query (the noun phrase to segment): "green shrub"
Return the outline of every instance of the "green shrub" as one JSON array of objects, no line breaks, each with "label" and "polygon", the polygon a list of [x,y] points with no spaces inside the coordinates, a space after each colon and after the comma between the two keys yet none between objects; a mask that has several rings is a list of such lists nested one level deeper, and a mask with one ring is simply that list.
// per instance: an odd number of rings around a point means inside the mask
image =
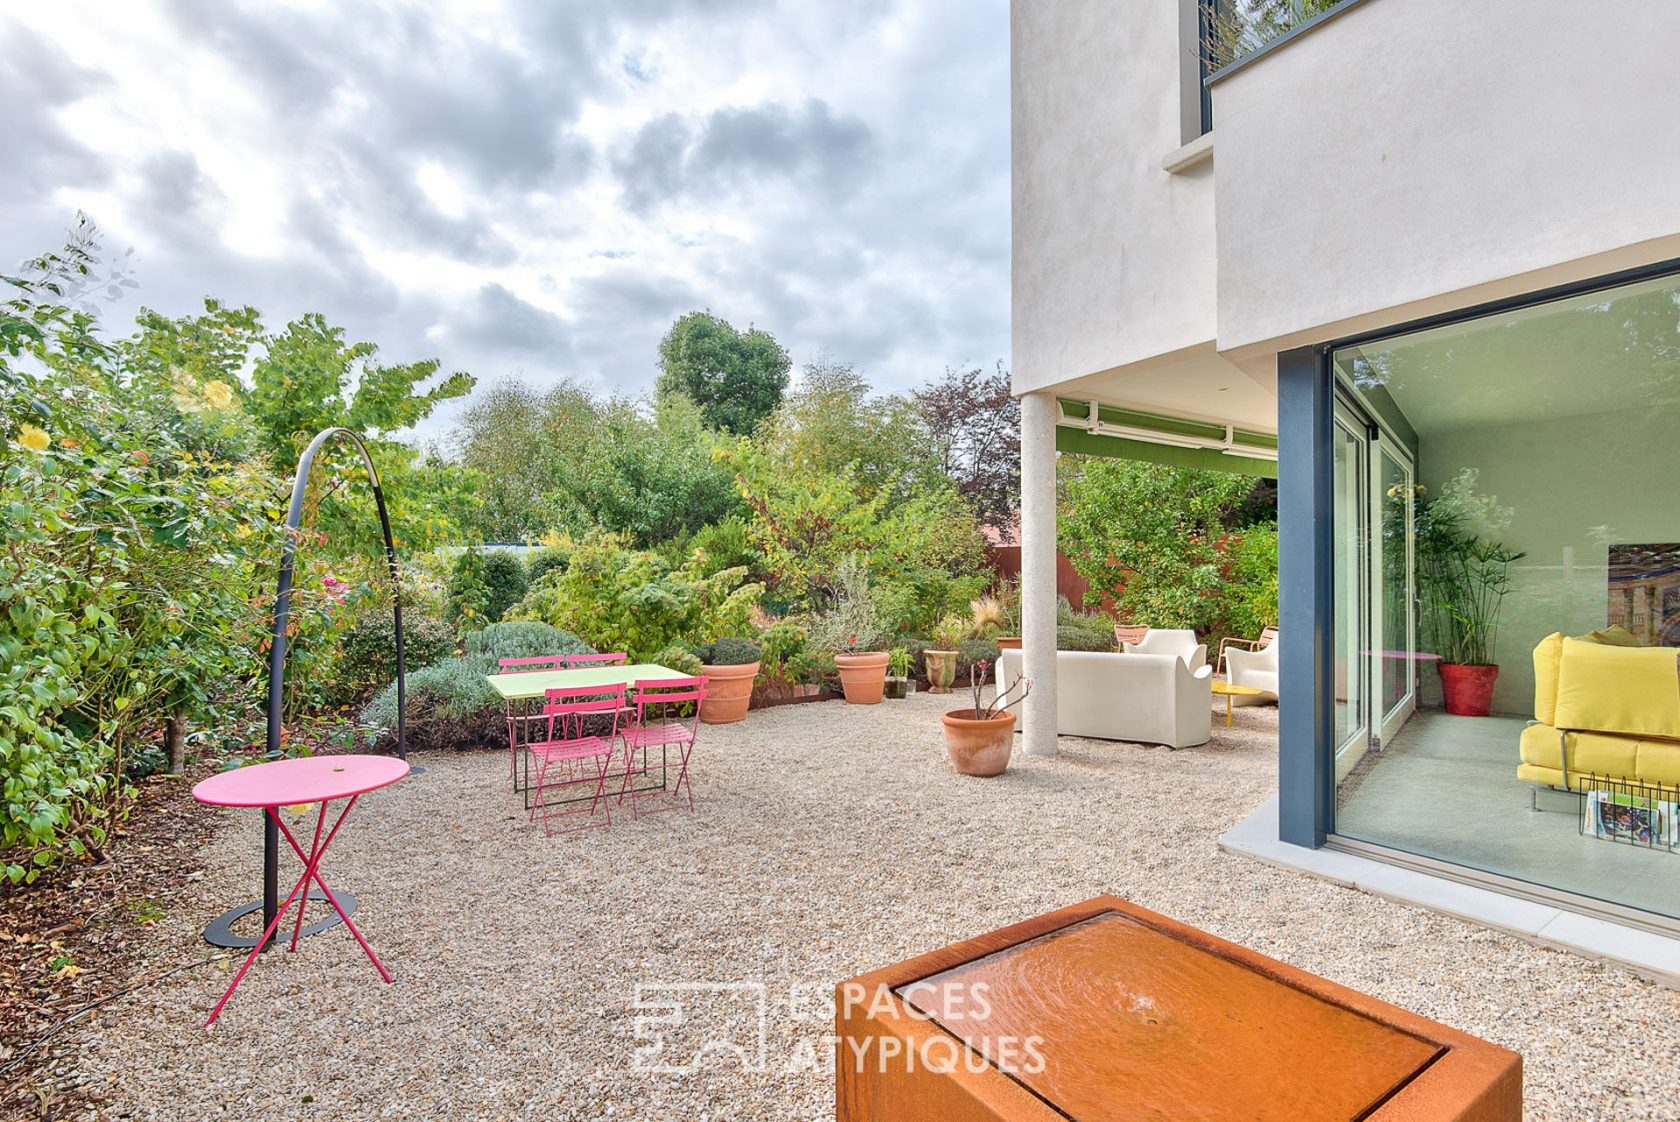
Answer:
[{"label": "green shrub", "polygon": [[499,621],[509,608],[522,599],[528,588],[527,571],[519,558],[503,550],[493,550],[483,558],[482,577],[486,592],[485,613],[488,622]]},{"label": "green shrub", "polygon": [[[408,750],[444,749],[459,750],[507,745],[507,732],[502,699],[484,678],[489,672],[482,657],[458,657],[446,659],[408,674],[406,724]],[[394,748],[397,710],[397,693],[394,681],[363,708],[359,721],[370,742],[385,748]]]},{"label": "green shrub", "polygon": [[1116,648],[1112,630],[1102,633],[1097,633],[1087,628],[1075,626],[1058,626],[1057,631],[1057,649],[1066,651],[1111,652]]},{"label": "green shrub", "polygon": [[738,516],[729,516],[715,523],[702,527],[695,532],[688,544],[690,551],[701,551],[704,556],[699,569],[708,575],[731,568],[744,568],[754,576],[763,571],[763,557],[751,542],[747,523]]},{"label": "green shrub", "polygon": [[954,684],[965,685],[970,682],[970,672],[977,662],[984,660],[988,665],[987,680],[993,678],[1001,650],[995,640],[985,639],[966,639],[957,646],[957,673]]},{"label": "green shrub", "polygon": [[849,651],[877,651],[887,642],[888,632],[871,586],[867,569],[862,559],[854,555],[841,562],[837,576],[837,601],[834,608],[817,619],[811,630],[813,640],[824,650],[831,653]]},{"label": "green shrub", "polygon": [[700,656],[703,663],[707,665],[727,666],[746,665],[763,661],[763,650],[759,644],[746,639],[730,637],[719,639],[707,645],[708,651]]},{"label": "green shrub", "polygon": [[526,564],[527,576],[527,588],[537,585],[541,579],[550,572],[557,570],[563,571],[570,563],[570,549],[551,545],[528,555]]},{"label": "green shrub", "polygon": [[698,676],[703,673],[704,667],[702,660],[691,651],[680,644],[672,644],[657,654],[652,660],[655,664],[679,671],[690,676]]},{"label": "green shrub", "polygon": [[[393,615],[388,604],[375,603],[367,607],[347,629],[341,641],[334,685],[335,704],[347,704],[363,700],[383,683],[391,681],[395,673],[395,635]],[[453,631],[441,618],[425,610],[416,611],[404,608],[405,664],[410,673],[453,655],[456,649]]]},{"label": "green shrub", "polygon": [[573,634],[540,622],[528,621],[507,621],[492,624],[468,636],[465,647],[468,656],[478,658],[494,668],[500,659],[532,657],[544,655],[575,655],[596,653],[594,649]]},{"label": "green shrub", "polygon": [[692,563],[673,568],[653,552],[631,549],[619,535],[596,532],[574,544],[571,562],[562,573],[551,573],[508,613],[512,619],[541,621],[570,631],[600,650],[622,651],[643,662],[674,642],[694,642],[706,636],[737,634],[747,629],[753,605],[763,586],[744,582],[745,571],[737,568],[706,575]]},{"label": "green shrub", "polygon": [[494,620],[488,616],[489,590],[484,574],[484,561],[476,551],[470,548],[463,551],[457,559],[446,586],[447,600],[447,620],[462,637]]}]

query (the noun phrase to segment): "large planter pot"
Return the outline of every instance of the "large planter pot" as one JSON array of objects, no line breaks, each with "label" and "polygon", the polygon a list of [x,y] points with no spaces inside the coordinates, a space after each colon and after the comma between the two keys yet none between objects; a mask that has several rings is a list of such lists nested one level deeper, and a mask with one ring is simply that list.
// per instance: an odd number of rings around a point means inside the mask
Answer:
[{"label": "large planter pot", "polygon": [[753,685],[760,667],[760,663],[706,666],[702,672],[707,681],[706,695],[701,703],[700,718],[704,723],[713,724],[735,723],[745,719],[750,704]]},{"label": "large planter pot", "polygon": [[855,654],[837,654],[835,658],[846,702],[850,704],[877,704],[882,701],[888,658],[887,652],[868,652]]},{"label": "large planter pot", "polygon": [[1442,684],[1446,710],[1449,714],[1465,716],[1486,716],[1490,713],[1492,695],[1499,672],[1498,665],[1474,665],[1439,663],[1438,668]]},{"label": "large planter pot", "polygon": [[956,675],[957,651],[927,650],[924,654],[924,662],[931,692],[938,693],[949,692]]},{"label": "large planter pot", "polygon": [[1022,638],[1018,636],[1000,636],[995,640],[1000,650],[1018,649],[1022,649]]},{"label": "large planter pot", "polygon": [[953,766],[961,774],[980,777],[991,777],[1001,774],[1007,769],[1013,744],[1013,731],[1016,718],[1014,713],[1006,711],[991,719],[974,719],[974,709],[959,709],[942,715],[945,744]]}]

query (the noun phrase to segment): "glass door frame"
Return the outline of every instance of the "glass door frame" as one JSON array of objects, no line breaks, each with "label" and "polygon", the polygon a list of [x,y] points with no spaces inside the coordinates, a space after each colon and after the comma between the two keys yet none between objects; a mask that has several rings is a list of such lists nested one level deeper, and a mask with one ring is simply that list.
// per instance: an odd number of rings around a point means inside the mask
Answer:
[{"label": "glass door frame", "polygon": [[[1415,562],[1415,505],[1416,465],[1409,449],[1378,423],[1369,458],[1373,460],[1371,510],[1371,573],[1368,584],[1372,664],[1370,678],[1373,700],[1373,747],[1379,751],[1390,743],[1417,707],[1417,625],[1418,619]],[[1397,637],[1387,634],[1387,556],[1384,517],[1390,497],[1382,469],[1385,456],[1401,469],[1405,494],[1403,566],[1405,570],[1401,599],[1404,606],[1405,634]],[[1398,668],[1404,677],[1404,687],[1395,703],[1389,705],[1386,673]],[[1388,658],[1389,652],[1398,652],[1399,659]]]},{"label": "glass door frame", "polygon": [[[1333,735],[1334,779],[1339,784],[1370,750],[1382,751],[1416,709],[1418,680],[1414,529],[1416,465],[1411,449],[1382,423],[1380,411],[1367,405],[1359,391],[1337,375],[1332,413],[1332,440],[1350,438],[1358,449],[1353,484],[1360,511],[1355,536],[1356,621],[1358,634],[1351,659],[1338,650],[1334,657],[1346,666],[1347,701],[1356,715],[1345,735]],[[1386,635],[1385,515],[1390,485],[1405,487],[1404,583],[1401,592],[1405,623],[1404,636]],[[1397,667],[1405,678],[1399,698],[1390,705],[1385,675]],[[1385,478],[1385,458],[1401,470],[1400,484],[1390,484]],[[1333,542],[1345,528],[1332,526]],[[1343,605],[1336,601],[1332,610],[1339,613]],[[1333,522],[1343,513],[1337,508]]]}]

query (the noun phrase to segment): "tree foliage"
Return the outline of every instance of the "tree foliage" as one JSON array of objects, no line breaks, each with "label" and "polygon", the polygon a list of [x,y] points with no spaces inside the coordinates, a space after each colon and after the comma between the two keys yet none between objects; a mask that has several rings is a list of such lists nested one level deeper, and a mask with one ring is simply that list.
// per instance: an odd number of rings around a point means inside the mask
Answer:
[{"label": "tree foliage", "polygon": [[1121,459],[1094,458],[1079,461],[1063,458],[1068,465],[1059,518],[1059,547],[1096,594],[1110,594],[1123,618],[1154,627],[1193,628],[1205,633],[1258,634],[1258,627],[1276,622],[1276,572],[1275,527],[1238,528],[1237,519],[1256,483],[1249,477],[1202,469],[1184,469]]},{"label": "tree foliage", "polygon": [[942,471],[973,504],[982,523],[1007,533],[1013,527],[1019,507],[1021,461],[1019,400],[1012,395],[1009,375],[1000,362],[990,373],[981,367],[949,370],[917,391],[915,399],[938,449]]},{"label": "tree foliage", "polygon": [[696,404],[709,427],[733,435],[748,435],[778,406],[787,385],[791,359],[771,334],[753,327],[743,333],[708,311],[698,311],[679,317],[661,341],[658,350],[660,370],[657,387],[661,399],[680,394]]}]

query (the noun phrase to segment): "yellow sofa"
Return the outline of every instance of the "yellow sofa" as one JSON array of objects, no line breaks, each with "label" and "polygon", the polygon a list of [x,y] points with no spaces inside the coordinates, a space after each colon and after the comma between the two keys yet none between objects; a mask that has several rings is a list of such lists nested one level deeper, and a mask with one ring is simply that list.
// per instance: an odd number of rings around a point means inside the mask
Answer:
[{"label": "yellow sofa", "polygon": [[1680,788],[1680,649],[1617,645],[1615,637],[1569,638],[1555,632],[1534,648],[1535,720],[1521,734],[1518,779],[1563,790],[1580,790],[1592,774]]}]

